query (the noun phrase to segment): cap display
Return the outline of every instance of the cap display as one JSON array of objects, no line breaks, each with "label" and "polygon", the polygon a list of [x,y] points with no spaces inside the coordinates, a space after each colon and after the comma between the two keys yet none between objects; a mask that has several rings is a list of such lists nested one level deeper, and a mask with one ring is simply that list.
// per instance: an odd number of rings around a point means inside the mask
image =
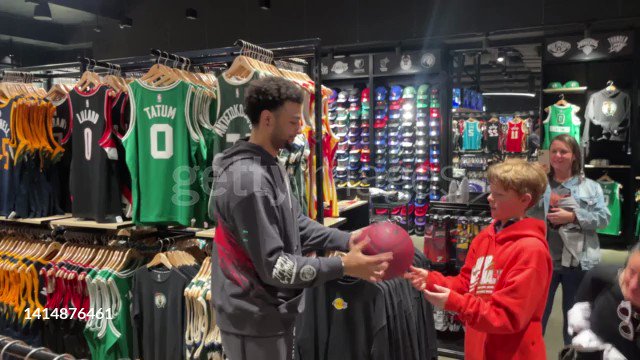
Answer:
[{"label": "cap display", "polygon": [[360,90],[356,88],[350,90],[349,93],[348,101],[354,103],[352,102],[356,102],[360,101]]},{"label": "cap display", "polygon": [[564,86],[559,82],[552,82],[548,84],[548,88],[551,89],[560,89]]},{"label": "cap display", "polygon": [[402,109],[406,111],[412,111],[412,115],[415,107],[415,105],[412,99],[404,100],[402,105]]},{"label": "cap display", "polygon": [[392,86],[391,89],[389,96],[389,100],[391,101],[395,101],[400,99],[402,96],[402,94],[403,90],[401,86],[395,85],[397,86]]},{"label": "cap display", "polygon": [[381,101],[386,100],[387,96],[387,90],[385,87],[381,86],[375,89],[375,97],[376,101]]},{"label": "cap display", "polygon": [[401,111],[399,110],[392,110],[391,112],[390,110],[389,117],[392,119],[399,119],[402,115]]},{"label": "cap display", "polygon": [[415,115],[413,111],[404,111],[402,115],[402,118],[406,121],[410,121],[414,119],[415,117]]},{"label": "cap display", "polygon": [[389,139],[389,146],[397,147],[400,143],[399,139],[397,137],[393,137]]},{"label": "cap display", "polygon": [[430,117],[433,118],[440,118],[440,110],[437,108],[433,108],[431,109],[430,110]]},{"label": "cap display", "polygon": [[349,96],[347,92],[345,91],[341,91],[338,95],[336,102],[341,103],[347,102]]},{"label": "cap display", "polygon": [[387,150],[386,145],[387,144],[380,144],[382,145],[375,144],[378,145],[378,146],[375,151],[375,153],[379,155],[381,154],[385,154]]},{"label": "cap display", "polygon": [[374,122],[374,128],[379,129],[383,128],[386,126],[387,122],[387,118],[382,118],[380,119],[376,119]]},{"label": "cap display", "polygon": [[377,101],[375,106],[375,110],[386,110],[387,108],[387,103],[384,101]]},{"label": "cap display", "polygon": [[563,88],[568,89],[580,88],[580,85],[578,81],[572,80],[573,81],[569,81],[564,84]]},{"label": "cap display", "polygon": [[360,163],[358,162],[352,162],[350,161],[348,169],[351,172],[355,172],[359,171],[360,167]]},{"label": "cap display", "polygon": [[379,110],[375,110],[375,119],[381,119],[387,117],[387,113],[386,109],[381,109]]},{"label": "cap display", "polygon": [[415,211],[416,218],[417,217],[423,217],[423,220],[427,212],[428,207],[426,206],[416,206]]},{"label": "cap display", "polygon": [[366,88],[362,90],[361,95],[361,101],[363,104],[368,104],[370,100],[370,89],[368,88]]},{"label": "cap display", "polygon": [[337,120],[347,120],[348,118],[348,112],[345,110],[338,110],[337,113]]},{"label": "cap display", "polygon": [[367,108],[364,107],[364,104],[361,113],[361,119],[364,120],[369,120],[371,117],[371,111]]},{"label": "cap display", "polygon": [[386,146],[387,144],[387,139],[385,138],[376,138],[375,142],[374,142],[376,146]]},{"label": "cap display", "polygon": [[425,100],[429,98],[429,85],[427,84],[423,84],[419,86],[417,90],[417,99],[420,100]]},{"label": "cap display", "polygon": [[400,110],[402,106],[402,105],[399,100],[397,101],[392,101],[389,105],[389,110]]}]

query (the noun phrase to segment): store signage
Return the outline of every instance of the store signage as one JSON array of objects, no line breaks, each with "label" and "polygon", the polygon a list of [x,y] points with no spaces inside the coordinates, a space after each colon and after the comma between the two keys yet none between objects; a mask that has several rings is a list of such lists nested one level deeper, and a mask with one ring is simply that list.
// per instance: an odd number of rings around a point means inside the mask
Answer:
[{"label": "store signage", "polygon": [[329,58],[323,58],[321,68],[323,79],[336,79],[368,76],[369,70],[369,55],[358,55],[356,56],[351,56],[333,59]]},{"label": "store signage", "polygon": [[558,38],[550,38],[546,40],[545,47],[545,61],[550,62],[577,61],[587,61],[608,59],[623,56],[628,56],[633,54],[634,44],[634,33],[630,31],[617,32],[598,34],[593,34],[587,37],[583,36],[570,36]]},{"label": "store signage", "polygon": [[385,74],[393,75],[412,74],[424,72],[441,72],[441,58],[439,50],[423,50],[425,51],[406,52],[401,54],[393,53],[389,53],[375,54],[373,58],[374,64],[373,68],[375,76]]}]

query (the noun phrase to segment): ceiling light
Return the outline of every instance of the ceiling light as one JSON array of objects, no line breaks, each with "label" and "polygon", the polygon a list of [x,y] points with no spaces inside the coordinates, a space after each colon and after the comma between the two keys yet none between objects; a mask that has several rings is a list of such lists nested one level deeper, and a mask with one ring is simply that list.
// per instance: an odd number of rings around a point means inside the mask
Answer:
[{"label": "ceiling light", "polygon": [[198,14],[196,9],[192,8],[188,8],[187,10],[186,8],[186,18],[190,20],[195,20],[198,18]]},{"label": "ceiling light", "polygon": [[269,0],[259,0],[259,7],[264,10],[269,10],[271,6],[271,1]]},{"label": "ceiling light", "polygon": [[502,63],[505,61],[505,56],[504,52],[500,51],[498,54],[497,58],[496,59],[497,62]]},{"label": "ceiling light", "polygon": [[42,1],[35,6],[33,18],[36,20],[45,21],[49,21],[53,20],[52,17],[51,10],[47,1]]},{"label": "ceiling light", "polygon": [[482,95],[485,96],[511,96],[530,97],[535,97],[534,93],[514,92],[483,92]]},{"label": "ceiling light", "polygon": [[133,21],[132,19],[128,17],[123,17],[119,25],[120,28],[122,29],[127,28],[131,28],[133,25]]},{"label": "ceiling light", "polygon": [[13,55],[10,54],[10,55],[5,56],[0,60],[0,64],[12,65],[13,63]]}]

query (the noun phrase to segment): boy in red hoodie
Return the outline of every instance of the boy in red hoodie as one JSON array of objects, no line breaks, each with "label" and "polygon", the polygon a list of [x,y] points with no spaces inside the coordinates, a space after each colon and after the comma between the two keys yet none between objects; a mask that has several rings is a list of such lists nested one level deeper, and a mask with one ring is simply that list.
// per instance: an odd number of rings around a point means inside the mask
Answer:
[{"label": "boy in red hoodie", "polygon": [[540,167],[515,158],[493,166],[487,171],[491,192],[488,199],[494,221],[473,240],[460,275],[446,277],[437,272],[414,268],[404,276],[435,306],[456,313],[465,326],[465,360],[488,360],[547,359],[541,322],[544,311],[552,273],[552,263],[546,239],[546,227],[544,221],[525,217],[526,210],[539,201],[547,186],[547,177]]}]

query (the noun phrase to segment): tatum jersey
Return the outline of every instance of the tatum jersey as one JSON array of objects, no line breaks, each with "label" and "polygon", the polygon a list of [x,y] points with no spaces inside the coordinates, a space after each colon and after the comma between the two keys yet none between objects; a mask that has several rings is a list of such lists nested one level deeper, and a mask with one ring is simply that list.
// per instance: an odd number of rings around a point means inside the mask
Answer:
[{"label": "tatum jersey", "polygon": [[598,181],[603,191],[605,201],[611,214],[609,224],[604,228],[599,229],[596,231],[600,234],[612,235],[616,236],[620,235],[621,227],[621,208],[620,187],[620,183],[609,181]]},{"label": "tatum jersey", "polygon": [[194,88],[181,80],[165,87],[151,87],[140,81],[135,81],[129,85],[131,117],[128,131],[122,139],[126,152],[126,161],[132,178],[133,212],[133,222],[138,223],[175,223],[190,227],[193,216],[193,205],[199,200],[193,190],[196,183],[192,170],[199,140],[197,133],[194,129],[190,115],[190,106]]},{"label": "tatum jersey", "polygon": [[214,155],[230,147],[238,140],[249,136],[251,132],[251,122],[244,110],[244,94],[246,89],[251,81],[258,78],[258,73],[254,72],[252,75],[242,80],[236,80],[232,78],[227,78],[224,74],[218,78],[218,88],[217,97],[218,101],[217,110],[217,116],[213,128],[216,135],[216,144],[214,144]]},{"label": "tatum jersey", "polygon": [[481,146],[481,141],[482,135],[480,127],[480,123],[477,121],[468,120],[464,122],[463,135],[462,133],[463,143],[463,150],[472,151],[476,150],[480,150]]},{"label": "tatum jersey", "polygon": [[573,105],[561,106],[555,104],[550,106],[549,110],[549,114],[547,118],[544,122],[545,139],[544,140],[543,149],[548,149],[553,138],[562,134],[568,134],[575,138],[576,142],[580,142],[580,120],[576,114],[576,110]]}]

